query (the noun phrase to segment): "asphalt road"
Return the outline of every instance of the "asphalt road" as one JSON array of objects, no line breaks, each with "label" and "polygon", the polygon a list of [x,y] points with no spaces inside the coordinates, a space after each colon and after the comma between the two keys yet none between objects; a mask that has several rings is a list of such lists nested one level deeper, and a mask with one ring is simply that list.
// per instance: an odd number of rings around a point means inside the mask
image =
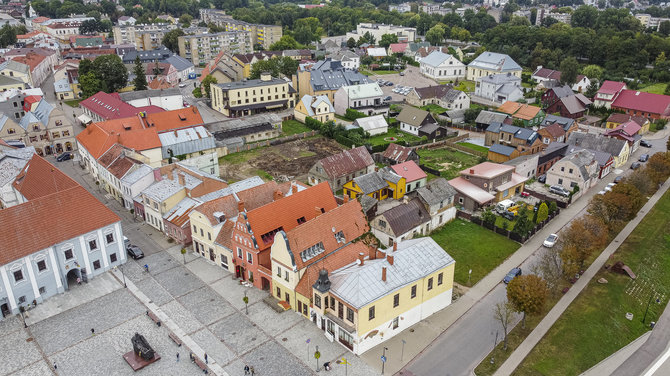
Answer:
[{"label": "asphalt road", "polygon": [[[471,375],[473,370],[492,349],[498,332],[498,342],[502,341],[503,331],[501,326],[493,316],[493,311],[495,304],[506,301],[506,285],[501,282],[448,329],[402,370],[399,374],[418,376],[434,376],[438,375],[457,376]],[[617,173],[611,173],[592,188],[574,204],[577,211],[573,219],[582,215],[591,197],[601,190],[616,177]],[[652,154],[659,151],[666,151],[665,139],[651,140],[652,149],[639,148],[629,160],[626,166],[626,170],[619,171],[620,174],[627,174],[631,171],[628,167],[642,154]],[[522,270],[527,274],[539,259],[543,252],[550,250],[540,246],[521,265]],[[512,324],[508,329],[511,330],[520,320],[520,315],[516,315]],[[541,230],[536,236],[547,236]],[[542,239],[530,239],[535,241],[541,244]]]}]

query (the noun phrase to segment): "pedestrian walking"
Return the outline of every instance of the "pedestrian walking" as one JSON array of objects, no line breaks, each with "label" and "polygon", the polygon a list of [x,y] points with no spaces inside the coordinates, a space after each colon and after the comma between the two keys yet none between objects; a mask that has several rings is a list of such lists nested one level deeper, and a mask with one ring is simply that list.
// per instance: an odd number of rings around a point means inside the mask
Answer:
[{"label": "pedestrian walking", "polygon": [[146,272],[148,273],[149,272],[149,268],[148,264],[145,264],[144,267]]},{"label": "pedestrian walking", "polygon": [[176,355],[177,362],[179,362],[180,358],[180,356],[179,351]]},{"label": "pedestrian walking", "polygon": [[77,277],[77,281],[76,279],[78,285],[81,285],[81,278],[79,277]]},{"label": "pedestrian walking", "polygon": [[95,334],[95,330],[96,329],[92,328],[91,329],[92,336],[96,335]]},{"label": "pedestrian walking", "polygon": [[54,370],[57,370],[58,368],[56,362],[53,363]]},{"label": "pedestrian walking", "polygon": [[195,360],[195,358],[192,352],[189,354],[189,355],[191,362],[194,362]]},{"label": "pedestrian walking", "polygon": [[254,376],[255,374],[255,370],[253,366],[251,366],[250,369],[251,376]]},{"label": "pedestrian walking", "polygon": [[250,371],[250,369],[248,365],[245,365],[244,370],[245,374],[244,372],[245,375],[249,375]]},{"label": "pedestrian walking", "polygon": [[208,363],[208,356],[206,352],[204,355],[204,358],[207,365]]}]

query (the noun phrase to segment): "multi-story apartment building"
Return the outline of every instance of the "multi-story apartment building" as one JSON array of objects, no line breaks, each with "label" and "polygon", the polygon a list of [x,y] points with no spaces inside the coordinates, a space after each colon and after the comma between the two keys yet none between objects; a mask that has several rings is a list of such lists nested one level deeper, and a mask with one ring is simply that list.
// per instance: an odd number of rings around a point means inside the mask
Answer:
[{"label": "multi-story apartment building", "polygon": [[272,77],[267,73],[263,73],[260,79],[217,84],[211,86],[212,108],[220,112],[229,117],[237,117],[250,115],[270,111],[274,111],[295,107],[295,91],[288,82],[282,79]]},{"label": "multi-story apartment building", "polygon": [[[166,33],[177,28],[177,25],[169,23],[159,23],[155,24],[149,24],[114,26],[112,30],[115,44],[119,45],[130,44],[135,45],[137,50],[148,51],[160,48],[165,34]],[[206,32],[208,28],[198,27],[183,28],[184,34],[193,34]]]},{"label": "multi-story apartment building", "polygon": [[665,21],[670,21],[670,18],[658,17],[654,17],[649,14],[640,13],[635,15],[635,16],[646,29],[650,29],[657,30],[660,28],[660,24]]},{"label": "multi-story apartment building", "polygon": [[281,26],[275,25],[270,25],[252,24],[242,21],[233,19],[231,15],[226,15],[225,11],[216,9],[201,9],[201,19],[207,24],[212,23],[217,26],[225,28],[225,31],[247,31],[251,33],[251,40],[252,46],[262,46],[262,49],[269,50],[272,44],[280,40],[283,34]]},{"label": "multi-story apartment building", "polygon": [[335,61],[330,59],[326,59],[312,64],[301,64],[295,76],[293,76],[293,87],[297,90],[300,97],[307,95],[317,96],[326,94],[333,105],[335,101],[334,97],[336,92],[340,87],[344,86],[364,84],[374,82],[366,76],[354,70],[345,68],[340,61]]},{"label": "multi-story apartment building", "polygon": [[359,23],[355,31],[349,32],[346,35],[346,39],[353,38],[357,40],[368,32],[374,37],[377,43],[381,40],[382,35],[387,34],[398,35],[398,42],[414,42],[417,34],[416,28],[400,26],[369,23]]},{"label": "multi-story apartment building", "polygon": [[389,104],[384,101],[384,94],[377,83],[367,83],[358,85],[344,86],[336,91],[334,104],[336,113],[341,116],[345,115],[346,110],[350,108],[370,116],[380,114],[387,116],[389,111]]},{"label": "multi-story apartment building", "polygon": [[216,57],[220,51],[226,51],[227,54],[250,53],[254,50],[250,31],[231,31],[230,32],[208,33],[181,36],[178,38],[179,52],[180,56],[190,60],[195,66],[203,66]]}]

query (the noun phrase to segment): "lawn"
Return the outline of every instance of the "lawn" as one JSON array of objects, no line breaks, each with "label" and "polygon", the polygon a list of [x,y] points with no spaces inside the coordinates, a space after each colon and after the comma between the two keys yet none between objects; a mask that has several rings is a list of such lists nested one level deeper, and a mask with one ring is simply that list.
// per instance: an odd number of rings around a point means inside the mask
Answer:
[{"label": "lawn", "polygon": [[454,282],[464,285],[468,285],[468,271],[472,269],[470,285],[475,284],[520,247],[518,243],[485,228],[461,219],[456,219],[432,233],[431,237],[451,255],[456,261]]},{"label": "lawn", "polygon": [[302,123],[296,120],[286,120],[282,122],[282,132],[284,136],[302,133],[311,131],[311,129],[306,126]]},{"label": "lawn", "polygon": [[[593,366],[647,331],[651,321],[656,321],[667,303],[670,283],[670,237],[667,233],[667,227],[670,220],[670,193],[666,193],[626,240],[608,263],[622,261],[637,274],[637,280],[632,280],[626,276],[602,270],[592,279],[587,287],[568,308],[515,372],[518,375],[577,375]],[[641,322],[650,297],[661,299],[660,304],[651,303],[645,325]],[[629,321],[624,317],[627,312],[634,313],[634,318]],[[608,284],[600,284],[596,282],[600,277],[608,280]]]},{"label": "lawn", "polygon": [[489,149],[483,146],[466,142],[458,142],[457,144],[480,152],[487,153]]},{"label": "lawn", "polygon": [[496,216],[495,226],[502,228],[504,228],[503,223],[508,223],[507,228],[508,230],[512,230],[516,222],[516,220],[511,221],[506,219],[499,215],[496,215]]},{"label": "lawn", "polygon": [[78,107],[79,103],[84,99],[79,99],[75,100],[71,100],[62,102],[69,106],[74,108],[77,107]]},{"label": "lawn", "polygon": [[657,83],[645,87],[643,88],[638,89],[639,91],[652,93],[659,94],[664,94],[667,84],[665,83]]},{"label": "lawn", "polygon": [[260,155],[261,150],[265,147],[261,148],[258,148],[247,151],[243,151],[229,154],[219,158],[219,164],[224,162],[232,165],[244,163],[257,156]]},{"label": "lawn", "polygon": [[441,114],[448,110],[436,104],[428,104],[430,105],[422,106],[421,109],[434,113]]},{"label": "lawn", "polygon": [[447,179],[451,179],[459,176],[459,172],[480,162],[479,157],[454,150],[446,148],[437,148],[433,149],[422,149],[417,151],[421,159],[421,163],[429,167],[440,171],[443,178]]},{"label": "lawn", "polygon": [[454,87],[454,89],[466,92],[474,92],[475,86],[475,82],[473,81],[460,81],[458,85]]},{"label": "lawn", "polygon": [[[421,140],[421,138],[401,131],[394,127],[389,127],[389,131],[386,133],[372,136],[365,141],[373,146],[376,145],[387,144],[385,143],[403,141],[412,142]],[[398,140],[393,141],[385,140],[390,137],[394,137]]]}]

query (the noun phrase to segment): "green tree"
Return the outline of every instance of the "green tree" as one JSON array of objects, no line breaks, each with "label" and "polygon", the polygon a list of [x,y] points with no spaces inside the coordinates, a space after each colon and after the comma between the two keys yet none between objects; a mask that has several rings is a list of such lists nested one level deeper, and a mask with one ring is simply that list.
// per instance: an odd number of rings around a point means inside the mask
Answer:
[{"label": "green tree", "polygon": [[356,40],[352,37],[350,37],[347,41],[347,47],[351,49],[352,48],[356,47]]},{"label": "green tree", "polygon": [[398,36],[394,34],[383,34],[379,43],[381,47],[387,48],[391,45],[389,44],[398,43]]},{"label": "green tree", "polygon": [[496,218],[495,214],[489,209],[487,209],[482,215],[482,217],[483,223],[488,225],[491,226],[494,224],[495,224]]},{"label": "green tree", "polygon": [[524,205],[518,211],[517,220],[511,232],[513,232],[522,237],[527,236],[530,231],[531,231],[535,224],[528,218],[528,211]]},{"label": "green tree", "polygon": [[670,35],[670,21],[662,21],[659,26],[658,31],[660,34],[666,37],[669,35]]},{"label": "green tree", "polygon": [[591,81],[595,81],[599,82],[601,80],[603,72],[603,68],[599,66],[594,64],[592,64],[585,66],[582,70],[582,74],[589,78]]},{"label": "green tree", "polygon": [[440,45],[444,39],[446,34],[446,31],[443,25],[437,24],[428,30],[425,35],[426,40],[433,45]]},{"label": "green tree", "polygon": [[0,30],[0,47],[4,48],[9,46],[13,46],[17,40],[17,34],[16,29],[8,24],[4,24]]},{"label": "green tree", "polygon": [[147,90],[147,82],[144,68],[142,64],[138,55],[135,60],[135,65],[133,69],[133,74],[134,72],[135,77],[134,81],[135,91]]},{"label": "green tree", "polygon": [[295,40],[292,36],[288,35],[283,35],[280,40],[274,43],[270,46],[270,50],[275,51],[279,51],[302,48],[303,46]]},{"label": "green tree", "polygon": [[293,26],[293,34],[297,42],[304,44],[308,44],[312,42],[320,40],[321,36],[325,33],[321,25],[319,19],[315,17],[308,17],[296,20]]},{"label": "green tree", "polygon": [[211,92],[211,84],[215,84],[218,82],[216,78],[211,75],[208,75],[203,79],[201,84],[204,89],[205,95],[208,98],[210,98]]},{"label": "green tree", "polygon": [[106,91],[104,83],[96,76],[94,72],[89,72],[79,76],[79,82],[82,93],[82,97],[87,98],[101,91]]},{"label": "green tree", "polygon": [[179,22],[183,27],[187,28],[191,26],[191,21],[192,23],[193,17],[189,14],[184,14],[179,18]]},{"label": "green tree", "polygon": [[548,219],[549,214],[549,210],[547,204],[543,202],[540,205],[537,212],[537,216],[536,223],[540,223]]},{"label": "green tree", "polygon": [[586,89],[585,94],[586,97],[591,98],[595,97],[596,94],[599,89],[599,85],[598,85],[597,81],[593,80]]},{"label": "green tree", "polygon": [[571,86],[575,83],[579,70],[579,64],[574,57],[571,56],[564,59],[563,60],[560,65],[561,77],[561,83]]},{"label": "green tree", "polygon": [[548,293],[547,284],[542,278],[536,275],[523,275],[515,278],[510,281],[507,287],[507,297],[514,310],[523,314],[522,323],[522,328],[525,328],[526,315],[535,315],[541,313],[544,307]]},{"label": "green tree", "polygon": [[178,28],[165,33],[162,42],[162,44],[171,51],[175,53],[179,53],[178,37],[185,35],[184,31]]},{"label": "green tree", "polygon": [[96,77],[104,83],[106,88],[105,92],[115,92],[122,88],[126,87],[128,83],[128,70],[118,55],[103,55],[96,58],[93,62],[93,71]]}]

